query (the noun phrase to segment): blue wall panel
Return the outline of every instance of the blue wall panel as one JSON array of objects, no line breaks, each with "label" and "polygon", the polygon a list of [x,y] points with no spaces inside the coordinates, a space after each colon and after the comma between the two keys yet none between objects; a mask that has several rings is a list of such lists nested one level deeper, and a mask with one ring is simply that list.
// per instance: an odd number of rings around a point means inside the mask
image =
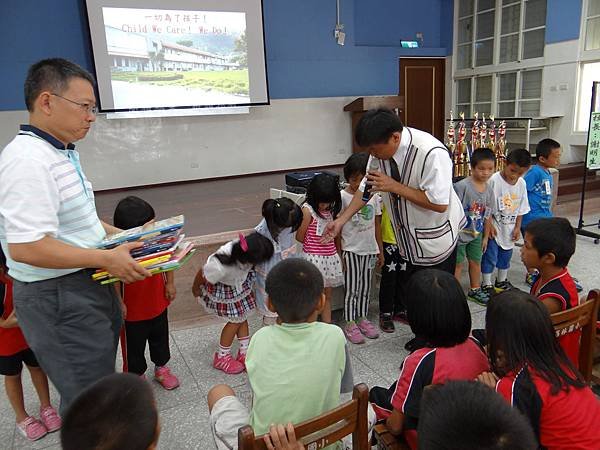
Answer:
[{"label": "blue wall panel", "polygon": [[580,34],[582,6],[582,0],[547,0],[547,11],[546,32],[545,43],[552,43],[570,40],[578,39]]},{"label": "blue wall panel", "polygon": [[[450,53],[452,42],[452,0],[423,0],[416,2],[405,0],[341,0],[341,20],[344,24],[347,35],[345,47],[335,44],[333,33],[336,17],[335,0],[263,0],[269,84],[271,99],[338,96],[383,95],[398,93],[398,57],[403,56],[444,56]],[[24,109],[22,86],[28,66],[41,58],[60,56],[74,61],[92,71],[92,64],[83,0],[0,0],[0,36],[4,44],[0,48],[0,83],[2,90],[0,97],[0,110],[15,110]],[[399,38],[413,38],[417,31],[424,32],[424,49],[402,49],[399,45]]]}]

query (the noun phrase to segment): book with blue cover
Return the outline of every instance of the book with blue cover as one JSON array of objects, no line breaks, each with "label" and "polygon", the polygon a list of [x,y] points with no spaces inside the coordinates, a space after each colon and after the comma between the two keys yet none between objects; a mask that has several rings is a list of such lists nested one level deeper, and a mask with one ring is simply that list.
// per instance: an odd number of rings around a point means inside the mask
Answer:
[{"label": "book with blue cover", "polygon": [[184,215],[180,215],[157,221],[138,227],[133,228],[114,234],[107,236],[98,246],[98,248],[107,249],[113,248],[124,243],[133,242],[144,242],[145,246],[157,241],[165,240],[172,237],[175,242],[177,239],[178,233],[184,225]]}]

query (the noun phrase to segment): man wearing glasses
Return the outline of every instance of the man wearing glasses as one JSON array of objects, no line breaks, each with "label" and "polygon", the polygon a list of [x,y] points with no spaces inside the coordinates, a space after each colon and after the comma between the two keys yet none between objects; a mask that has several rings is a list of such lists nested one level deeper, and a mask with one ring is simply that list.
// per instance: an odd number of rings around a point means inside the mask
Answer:
[{"label": "man wearing glasses", "polygon": [[119,302],[112,287],[99,285],[90,278],[95,268],[105,268],[112,274],[129,283],[144,278],[150,274],[132,259],[129,252],[136,245],[126,244],[111,250],[99,250],[95,248],[105,236],[119,230],[99,220],[96,211],[92,186],[83,172],[73,143],[85,137],[96,118],[96,106],[92,76],[76,64],[59,58],[43,60],[30,67],[24,87],[26,105],[29,112],[29,124],[21,126],[18,134],[0,153],[0,242],[7,259],[9,274],[14,280],[14,304],[19,325],[40,364],[60,393],[62,414],[80,391],[101,377],[114,372],[116,348],[122,320]]}]

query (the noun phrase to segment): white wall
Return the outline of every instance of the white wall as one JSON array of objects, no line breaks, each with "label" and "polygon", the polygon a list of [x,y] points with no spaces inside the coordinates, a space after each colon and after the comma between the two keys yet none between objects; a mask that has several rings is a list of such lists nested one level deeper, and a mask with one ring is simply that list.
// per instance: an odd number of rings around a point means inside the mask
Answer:
[{"label": "white wall", "polygon": [[[251,108],[249,114],[232,115],[156,118],[110,119],[100,116],[87,137],[77,145],[85,172],[96,190],[108,189],[272,171],[306,167],[342,164],[351,153],[351,128],[350,113],[343,112],[343,106],[355,98],[335,97],[329,98],[273,100],[270,106]],[[23,111],[0,112],[0,149],[14,137],[20,123],[27,123],[27,114]]]},{"label": "white wall", "polygon": [[578,133],[574,132],[576,100],[578,94],[579,54],[579,39],[546,45],[544,55],[544,65],[542,87],[542,95],[541,116],[560,116],[553,120],[549,136],[561,143],[563,150],[563,155],[561,159],[562,163],[580,162],[585,159],[585,147],[587,139],[587,133]]}]

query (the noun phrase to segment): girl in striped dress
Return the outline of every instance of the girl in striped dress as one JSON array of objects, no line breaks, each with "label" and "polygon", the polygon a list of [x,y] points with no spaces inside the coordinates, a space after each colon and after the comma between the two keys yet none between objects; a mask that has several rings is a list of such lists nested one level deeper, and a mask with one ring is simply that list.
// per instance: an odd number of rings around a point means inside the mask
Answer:
[{"label": "girl in striped dress", "polygon": [[308,187],[306,200],[302,207],[303,220],[296,234],[296,239],[303,244],[302,256],[320,269],[324,279],[325,293],[326,299],[324,308],[321,314],[322,322],[331,323],[331,302],[332,288],[343,285],[343,275],[341,261],[334,242],[320,243],[327,224],[335,219],[341,208],[341,197],[338,184],[335,178],[329,175],[322,173],[316,175],[311,181]]},{"label": "girl in striped dress", "polygon": [[[270,259],[273,254],[273,246],[270,240],[257,233],[252,233],[246,237],[240,233],[239,240],[233,241],[224,245],[208,258],[207,262],[197,274],[194,280],[192,290],[193,294],[206,309],[227,321],[221,332],[219,347],[213,358],[213,366],[218,369],[228,374],[237,374],[245,370],[245,358],[250,339],[247,319],[250,312],[256,308],[255,298],[253,292],[253,287],[255,276],[254,266]],[[239,343],[238,356],[234,359],[231,354],[231,348],[233,341],[237,335]]]}]

